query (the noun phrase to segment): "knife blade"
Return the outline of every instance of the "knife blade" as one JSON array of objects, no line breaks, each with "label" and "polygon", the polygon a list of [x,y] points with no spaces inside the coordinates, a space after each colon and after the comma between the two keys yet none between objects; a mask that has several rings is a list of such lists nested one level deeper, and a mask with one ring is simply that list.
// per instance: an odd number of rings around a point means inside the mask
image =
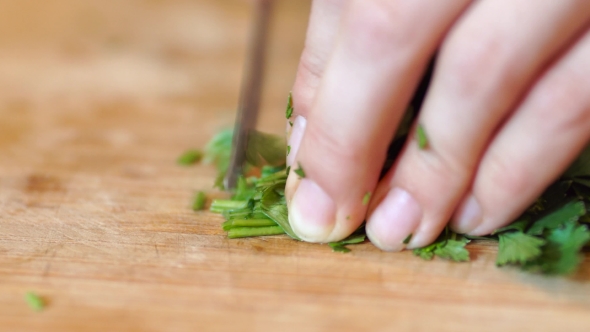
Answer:
[{"label": "knife blade", "polygon": [[256,126],[259,110],[263,82],[265,53],[267,41],[267,36],[271,13],[272,0],[258,0],[254,2],[254,18],[251,33],[249,47],[246,60],[241,87],[237,114],[235,122],[229,166],[224,181],[224,186],[227,191],[235,188],[239,176],[242,175],[244,164],[246,160],[246,152],[249,134]]}]

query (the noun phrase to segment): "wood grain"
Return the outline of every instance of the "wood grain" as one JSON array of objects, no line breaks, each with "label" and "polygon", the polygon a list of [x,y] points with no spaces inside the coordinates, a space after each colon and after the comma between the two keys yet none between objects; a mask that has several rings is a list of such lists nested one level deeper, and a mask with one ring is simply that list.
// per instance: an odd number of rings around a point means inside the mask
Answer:
[{"label": "wood grain", "polygon": [[[465,264],[436,260],[427,263],[408,253],[382,253],[370,244],[357,245],[351,254],[332,253],[328,247],[292,241],[282,236],[236,240],[225,239],[219,215],[189,210],[194,191],[210,188],[216,172],[209,166],[179,167],[173,162],[184,149],[202,146],[217,130],[232,124],[241,74],[249,12],[245,1],[93,1],[65,0],[45,2],[8,0],[0,2],[0,331],[192,331],[196,330],[409,331],[590,331],[590,262],[588,258],[579,274],[569,279],[526,275],[516,270],[495,268],[495,245],[483,243],[471,247],[472,263]],[[278,1],[261,128],[280,133],[283,129],[283,105],[292,81],[303,42],[309,1]],[[48,301],[46,310],[37,314],[27,307],[23,295],[32,289]]]}]

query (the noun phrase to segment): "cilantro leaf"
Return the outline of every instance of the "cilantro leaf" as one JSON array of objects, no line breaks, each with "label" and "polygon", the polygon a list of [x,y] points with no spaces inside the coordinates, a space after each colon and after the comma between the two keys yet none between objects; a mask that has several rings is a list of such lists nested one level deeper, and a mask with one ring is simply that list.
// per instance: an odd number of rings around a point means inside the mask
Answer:
[{"label": "cilantro leaf", "polygon": [[522,217],[516,221],[504,227],[495,230],[492,234],[494,235],[510,231],[515,231],[524,232],[524,231],[530,222],[530,218],[528,217]]},{"label": "cilantro leaf", "polygon": [[202,159],[203,155],[203,152],[199,150],[189,150],[185,152],[177,159],[177,163],[180,165],[186,166],[194,164],[198,162]]},{"label": "cilantro leaf", "polygon": [[205,192],[201,191],[199,191],[195,196],[192,208],[193,208],[194,211],[198,211],[203,209],[205,205],[206,201],[206,196]]},{"label": "cilantro leaf", "polygon": [[540,256],[542,252],[541,248],[545,243],[545,241],[534,236],[528,235],[520,231],[504,233],[499,235],[499,244],[496,265],[500,266],[508,264],[518,263],[523,264]]},{"label": "cilantro leaf", "polygon": [[304,170],[303,169],[301,165],[299,165],[298,170],[297,168],[294,172],[301,178],[305,178],[306,175]]},{"label": "cilantro leaf", "polygon": [[410,241],[413,235],[411,232],[403,241],[402,243],[404,244],[408,244]]},{"label": "cilantro leaf", "polygon": [[27,292],[25,295],[25,299],[27,303],[31,309],[38,312],[42,311],[45,307],[46,303],[40,296],[33,292]]},{"label": "cilantro leaf", "polygon": [[526,265],[525,269],[535,272],[535,271],[550,274],[558,274],[560,275],[571,274],[575,272],[583,260],[583,256],[580,252],[583,247],[590,241],[590,233],[585,226],[577,225],[570,223],[561,228],[551,230],[547,238],[547,243],[543,250],[542,256]]},{"label": "cilantro leaf", "polygon": [[424,148],[425,150],[428,145],[428,139],[424,127],[420,124],[419,123],[416,129],[416,136],[418,143],[419,149],[423,150]]},{"label": "cilantro leaf", "polygon": [[[216,167],[219,173],[225,173],[229,165],[233,135],[233,130],[229,129],[226,129],[221,131],[212,138],[207,145],[204,152],[203,159],[203,163],[213,163]],[[223,179],[224,174],[221,174],[221,178]]]},{"label": "cilantro leaf", "polygon": [[351,251],[347,248],[346,245],[357,244],[364,242],[366,239],[366,234],[363,225],[352,234],[343,240],[336,242],[332,242],[327,244],[333,249],[334,252],[341,252],[346,253]]},{"label": "cilantro leaf", "polygon": [[286,109],[286,119],[290,119],[292,115],[294,110],[293,108],[293,104],[292,93],[290,92],[288,97],[288,101]]},{"label": "cilantro leaf", "polygon": [[541,235],[545,229],[554,229],[559,227],[562,225],[576,222],[582,215],[586,214],[586,211],[584,203],[578,200],[567,202],[534,222],[527,233],[531,235]]},{"label": "cilantro leaf", "polygon": [[286,142],[284,138],[280,136],[264,133],[253,130],[248,133],[248,141],[246,153],[246,159],[248,163],[254,166],[259,167],[266,165],[278,166],[285,164],[286,152],[285,148]]},{"label": "cilantro leaf", "polygon": [[459,262],[462,261],[469,261],[469,253],[465,247],[467,243],[466,241],[451,240],[447,240],[445,244],[435,247],[434,254],[442,258],[451,260]]},{"label": "cilantro leaf", "polygon": [[455,233],[450,232],[447,228],[444,233],[437,239],[437,241],[430,245],[422,248],[413,249],[414,254],[426,260],[431,260],[435,255],[445,259],[449,259],[455,261],[469,261],[469,253],[465,246],[470,240]]},{"label": "cilantro leaf", "polygon": [[362,205],[366,205],[370,202],[371,196],[371,192],[367,192],[363,197],[362,201]]},{"label": "cilantro leaf", "polygon": [[574,162],[569,167],[564,174],[564,177],[571,179],[582,177],[586,177],[590,176],[590,144],[585,148]]}]

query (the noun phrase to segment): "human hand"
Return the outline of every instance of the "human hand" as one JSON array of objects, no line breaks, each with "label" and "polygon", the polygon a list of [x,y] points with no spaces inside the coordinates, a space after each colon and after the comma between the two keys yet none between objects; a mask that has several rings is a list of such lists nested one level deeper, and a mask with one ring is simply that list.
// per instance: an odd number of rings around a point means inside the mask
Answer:
[{"label": "human hand", "polygon": [[[287,162],[291,167],[286,189],[290,223],[297,234],[306,241],[323,242],[340,240],[350,234],[367,218],[366,231],[371,241],[381,249],[393,251],[405,248],[404,239],[413,234],[407,248],[423,247],[434,241],[449,221],[452,229],[460,233],[483,235],[514,220],[561,174],[590,140],[590,1],[580,0],[454,0],[444,1],[410,0],[314,0],[306,41],[293,90],[294,110],[292,129],[288,124],[290,152]],[[392,169],[380,182],[379,175],[388,147],[408,103],[430,59],[439,50],[435,72],[418,120],[428,136],[428,147],[421,150],[413,137],[409,139]],[[292,171],[301,166],[307,175],[302,179]],[[362,204],[365,193],[372,193],[370,204]]]}]

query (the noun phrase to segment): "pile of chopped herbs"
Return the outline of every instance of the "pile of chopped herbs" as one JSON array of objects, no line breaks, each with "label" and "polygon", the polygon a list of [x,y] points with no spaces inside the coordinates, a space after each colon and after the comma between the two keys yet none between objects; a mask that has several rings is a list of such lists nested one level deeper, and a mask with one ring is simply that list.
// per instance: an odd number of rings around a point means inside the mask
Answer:
[{"label": "pile of chopped herbs", "polygon": [[[413,250],[413,254],[430,261],[434,256],[455,261],[469,261],[469,252],[465,247],[469,242],[483,240],[498,242],[497,266],[516,265],[527,271],[547,274],[562,275],[574,273],[584,259],[584,251],[590,250],[590,212],[590,144],[567,171],[544,192],[522,215],[509,225],[499,229],[489,236],[475,237],[454,233],[448,227],[432,245]],[[296,240],[300,240],[289,225],[286,201],[284,194],[286,181],[289,170],[283,162],[290,149],[283,138],[254,131],[250,136],[247,155],[247,165],[244,176],[239,179],[237,186],[230,199],[215,199],[210,206],[210,210],[223,215],[225,222],[221,225],[230,238],[238,238],[286,234]],[[216,187],[222,188],[222,180],[228,167],[232,136],[231,130],[225,130],[215,136],[207,146],[202,161],[215,164],[219,174],[215,183]],[[387,160],[383,168],[382,175],[390,168],[410,133],[410,128],[416,117],[416,111],[420,108],[426,90],[425,79],[418,90],[389,148]],[[335,252],[350,252],[348,246],[366,241],[364,225],[357,230],[345,240],[328,244]],[[428,146],[426,132],[422,126],[418,125],[414,134],[419,148],[424,149]],[[199,192],[195,199],[194,210],[202,209],[205,204],[205,193]],[[289,95],[286,116],[289,121],[293,112],[292,99]],[[409,243],[411,235],[403,242]],[[304,174],[302,169],[294,170]]]}]

